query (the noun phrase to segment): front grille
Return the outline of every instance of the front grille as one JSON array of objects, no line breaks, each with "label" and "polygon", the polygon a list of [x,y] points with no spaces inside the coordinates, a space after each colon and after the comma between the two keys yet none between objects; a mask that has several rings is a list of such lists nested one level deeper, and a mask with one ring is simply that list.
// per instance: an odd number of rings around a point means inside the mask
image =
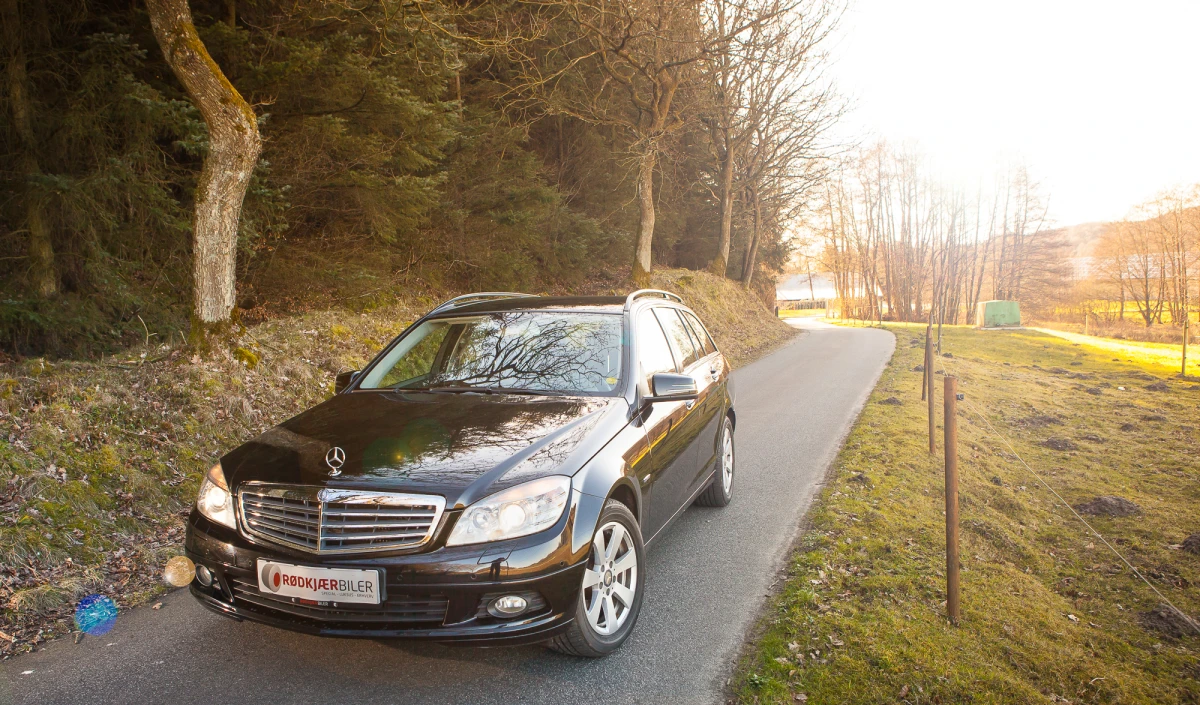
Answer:
[{"label": "front grille", "polygon": [[412,623],[416,622],[439,623],[444,622],[449,600],[444,594],[436,593],[425,595],[393,594],[390,586],[387,599],[378,606],[343,604],[335,607],[301,603],[290,598],[266,594],[259,591],[257,583],[250,579],[230,577],[235,603],[261,611],[268,611],[321,622],[366,623]]},{"label": "front grille", "polygon": [[239,489],[240,519],[242,528],[248,535],[313,553],[350,553],[413,548],[424,544],[431,538],[445,507],[445,500],[441,496],[326,489],[304,486],[246,483]]},{"label": "front grille", "polygon": [[243,489],[240,494],[243,524],[251,534],[318,553],[320,549],[321,504],[318,498],[273,496]]}]

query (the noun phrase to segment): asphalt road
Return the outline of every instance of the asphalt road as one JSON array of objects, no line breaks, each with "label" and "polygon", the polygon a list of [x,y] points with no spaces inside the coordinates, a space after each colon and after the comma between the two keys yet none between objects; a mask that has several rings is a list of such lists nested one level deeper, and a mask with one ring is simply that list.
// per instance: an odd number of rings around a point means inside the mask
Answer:
[{"label": "asphalt road", "polygon": [[221,618],[200,608],[183,589],[165,597],[159,610],[140,608],[121,615],[111,633],[74,644],[68,638],[51,643],[45,650],[0,663],[0,704],[169,703],[174,705],[240,702],[287,703],[718,703],[744,640],[760,611],[819,483],[895,346],[892,334],[875,329],[836,328],[817,322],[801,322],[805,332],[792,343],[734,374],[738,419],[736,493],[732,504],[724,509],[691,508],[650,548],[646,597],[637,628],[622,650],[606,659],[591,661],[566,657],[537,647],[481,649],[398,642],[319,638]]}]

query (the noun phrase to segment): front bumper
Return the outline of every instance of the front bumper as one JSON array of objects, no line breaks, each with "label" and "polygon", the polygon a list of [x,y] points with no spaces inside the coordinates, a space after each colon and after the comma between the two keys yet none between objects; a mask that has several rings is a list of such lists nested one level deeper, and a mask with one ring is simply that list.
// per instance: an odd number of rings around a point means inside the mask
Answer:
[{"label": "front bumper", "polygon": [[[348,637],[425,639],[444,642],[511,645],[543,641],[566,629],[573,620],[585,564],[576,560],[571,551],[569,510],[557,527],[531,536],[490,544],[449,548],[442,546],[424,553],[381,556],[333,557],[301,553],[255,542],[237,532],[211,522],[193,511],[188,523],[186,551],[189,558],[212,571],[217,579],[207,588],[194,579],[189,590],[204,607],[224,616],[317,635]],[[260,594],[256,567],[258,558],[310,566],[384,569],[383,601],[379,606],[349,605],[333,608]],[[529,599],[531,609],[516,618],[502,619],[488,614],[485,605],[497,596],[517,593]]]}]

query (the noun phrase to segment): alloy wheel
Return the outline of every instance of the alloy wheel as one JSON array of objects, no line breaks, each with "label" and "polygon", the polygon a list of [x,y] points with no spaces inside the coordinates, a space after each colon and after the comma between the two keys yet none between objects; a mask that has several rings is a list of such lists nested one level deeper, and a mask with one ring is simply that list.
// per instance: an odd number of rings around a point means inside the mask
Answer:
[{"label": "alloy wheel", "polygon": [[593,540],[587,568],[584,575],[582,590],[588,623],[597,634],[610,636],[619,630],[631,613],[639,587],[637,555],[633,539],[623,524],[614,521],[606,524],[597,530]]},{"label": "alloy wheel", "polygon": [[734,463],[734,453],[733,440],[731,430],[727,427],[724,434],[722,454],[722,461],[723,485],[726,496],[730,493],[733,481]]}]

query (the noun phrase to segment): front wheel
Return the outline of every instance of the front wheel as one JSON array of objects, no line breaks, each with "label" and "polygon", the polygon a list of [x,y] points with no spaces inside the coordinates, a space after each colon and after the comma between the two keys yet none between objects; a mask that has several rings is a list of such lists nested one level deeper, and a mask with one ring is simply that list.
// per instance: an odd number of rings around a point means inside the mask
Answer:
[{"label": "front wheel", "polygon": [[640,612],[644,590],[645,572],[644,546],[638,523],[628,507],[614,500],[608,500],[600,515],[591,546],[573,622],[566,632],[549,641],[550,648],[569,655],[595,658],[607,655],[618,649],[629,636]]},{"label": "front wheel", "polygon": [[725,417],[722,424],[718,448],[717,467],[710,485],[696,498],[696,504],[709,507],[723,507],[728,505],[732,498],[734,474],[734,439],[732,422],[729,417]]}]

